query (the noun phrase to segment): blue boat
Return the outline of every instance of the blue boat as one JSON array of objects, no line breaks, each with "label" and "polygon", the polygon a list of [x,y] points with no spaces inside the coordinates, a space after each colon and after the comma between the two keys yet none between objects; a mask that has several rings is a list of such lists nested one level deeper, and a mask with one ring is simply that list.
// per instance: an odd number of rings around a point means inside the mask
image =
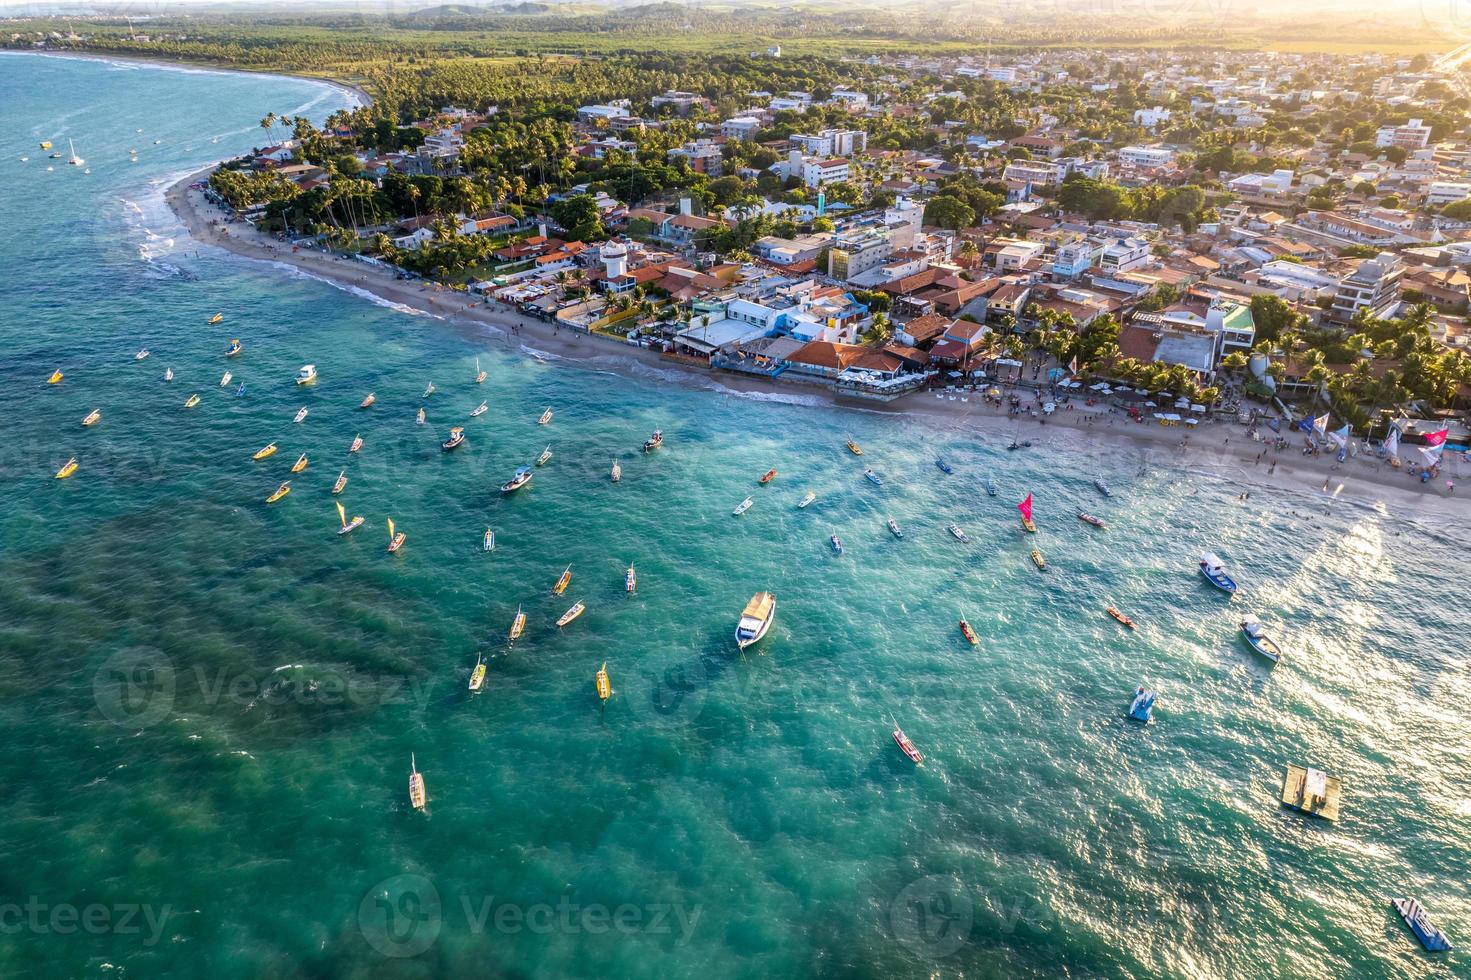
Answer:
[{"label": "blue boat", "polygon": [[865,469],[864,474],[867,479],[875,485],[882,485],[882,479],[871,469]]},{"label": "blue boat", "polygon": [[1149,723],[1152,719],[1152,708],[1157,697],[1157,692],[1150,691],[1141,686],[1137,689],[1136,694],[1129,710],[1129,717],[1140,722]]},{"label": "blue boat", "polygon": [[1221,559],[1214,552],[1209,552],[1201,556],[1199,564],[1200,573],[1206,580],[1219,589],[1229,594],[1234,594],[1239,586],[1225,572]]},{"label": "blue boat", "polygon": [[1448,951],[1453,947],[1445,933],[1430,922],[1418,900],[1408,898],[1391,900],[1391,904],[1425,949],[1431,952],[1441,952]]},{"label": "blue boat", "polygon": [[998,493],[997,487],[993,478],[988,477],[986,483],[986,491],[989,496],[995,497]]},{"label": "blue boat", "polygon": [[246,382],[241,382],[236,391],[235,394],[237,397],[241,397],[245,394],[246,388]]},{"label": "blue boat", "polygon": [[951,474],[954,472],[952,466],[942,457],[936,459],[936,463],[937,467],[947,474]]}]

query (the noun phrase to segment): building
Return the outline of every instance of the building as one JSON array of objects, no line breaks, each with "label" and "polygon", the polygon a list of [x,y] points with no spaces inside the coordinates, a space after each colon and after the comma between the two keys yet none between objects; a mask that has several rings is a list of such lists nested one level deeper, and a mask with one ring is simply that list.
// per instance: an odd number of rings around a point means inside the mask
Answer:
[{"label": "building", "polygon": [[1167,148],[1159,146],[1148,146],[1132,145],[1119,150],[1118,157],[1121,164],[1139,168],[1156,168],[1166,166],[1174,160],[1174,152]]},{"label": "building", "polygon": [[803,182],[807,187],[814,188],[830,183],[843,182],[850,178],[850,164],[846,158],[833,158],[804,161],[802,169]]},{"label": "building", "polygon": [[1431,183],[1427,189],[1426,196],[1426,203],[1431,206],[1439,207],[1471,197],[1471,183],[1443,181],[1437,181]]},{"label": "building", "polygon": [[1148,264],[1151,256],[1149,243],[1143,239],[1132,237],[1113,239],[1106,243],[1099,254],[1098,266],[1109,273],[1119,273],[1131,271]]},{"label": "building", "polygon": [[1412,118],[1404,126],[1390,126],[1381,128],[1376,132],[1375,145],[1380,148],[1395,146],[1410,150],[1421,149],[1428,145],[1432,127],[1424,125],[1420,118]]},{"label": "building", "polygon": [[1172,116],[1172,112],[1156,105],[1153,109],[1136,109],[1133,116],[1135,124],[1153,130],[1163,123],[1169,122]]},{"label": "building", "polygon": [[595,123],[601,121],[605,122],[614,118],[626,117],[630,115],[629,111],[626,107],[614,105],[591,105],[580,107],[577,111],[577,117],[579,121],[586,123]]},{"label": "building", "polygon": [[705,101],[702,97],[694,93],[675,90],[668,90],[662,95],[653,97],[650,104],[656,110],[664,106],[672,106],[678,114],[684,115],[695,105]]},{"label": "building", "polygon": [[828,276],[845,281],[853,279],[883,264],[893,252],[893,244],[887,231],[869,228],[855,233],[838,236],[829,251]]},{"label": "building", "polygon": [[755,117],[747,116],[742,116],[729,119],[721,123],[720,134],[728,139],[747,141],[751,140],[762,127],[761,121]]},{"label": "building", "polygon": [[1206,314],[1205,327],[1219,336],[1218,357],[1233,352],[1249,353],[1255,341],[1254,319],[1250,306],[1230,301],[1217,301],[1211,305]]},{"label": "building", "polygon": [[787,138],[791,144],[801,148],[805,154],[822,158],[839,157],[846,157],[866,150],[867,134],[861,130],[827,129],[814,134],[793,134]]},{"label": "building", "polygon": [[1002,177],[1007,181],[1019,181],[1035,185],[1060,185],[1066,176],[1067,170],[1050,161],[1042,160],[1017,160],[1007,164]]},{"label": "building", "polygon": [[1098,258],[1100,250],[1096,244],[1086,239],[1080,239],[1059,245],[1055,253],[1051,271],[1055,278],[1076,279],[1094,265]]},{"label": "building", "polygon": [[684,159],[692,172],[705,174],[711,177],[721,176],[723,172],[723,153],[720,145],[709,139],[698,139],[679,147],[671,148],[667,155],[671,162]]},{"label": "building", "polygon": [[1348,324],[1360,310],[1367,310],[1370,316],[1387,317],[1398,304],[1404,269],[1399,259],[1392,253],[1382,252],[1376,258],[1363,260],[1356,269],[1340,282],[1331,306],[1325,314],[1325,319],[1340,324]]},{"label": "building", "polygon": [[1292,170],[1280,169],[1270,174],[1247,173],[1234,178],[1226,184],[1229,191],[1244,195],[1269,194],[1281,194],[1291,189],[1294,174]]}]

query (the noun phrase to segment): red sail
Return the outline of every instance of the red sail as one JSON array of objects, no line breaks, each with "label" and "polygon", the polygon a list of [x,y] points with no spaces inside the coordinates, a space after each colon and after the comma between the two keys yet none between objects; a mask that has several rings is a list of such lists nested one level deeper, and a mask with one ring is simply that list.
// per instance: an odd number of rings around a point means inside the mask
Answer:
[{"label": "red sail", "polygon": [[1032,520],[1032,495],[1029,493],[1027,497],[1020,503],[1017,506],[1024,520],[1028,521]]}]

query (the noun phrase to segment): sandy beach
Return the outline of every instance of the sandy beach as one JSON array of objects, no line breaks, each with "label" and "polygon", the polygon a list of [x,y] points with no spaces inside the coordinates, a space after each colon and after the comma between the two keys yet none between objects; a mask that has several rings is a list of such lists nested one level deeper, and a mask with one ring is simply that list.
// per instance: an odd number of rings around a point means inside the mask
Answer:
[{"label": "sandy beach", "polygon": [[[660,379],[696,385],[738,396],[756,393],[800,405],[832,405],[847,409],[930,419],[945,430],[967,429],[989,444],[1009,443],[1013,437],[1032,443],[1031,453],[1046,452],[1048,445],[1064,445],[1100,453],[1116,452],[1122,443],[1145,448],[1148,463],[1198,471],[1205,477],[1238,484],[1246,495],[1271,488],[1301,491],[1323,501],[1342,500],[1368,504],[1405,518],[1432,517],[1466,511],[1462,498],[1447,493],[1446,479],[1461,483],[1466,464],[1458,456],[1444,465],[1440,478],[1427,484],[1366,454],[1339,464],[1331,456],[1304,457],[1302,433],[1289,437],[1290,446],[1278,452],[1251,438],[1237,421],[1212,420],[1192,429],[1137,423],[1103,405],[1065,407],[1049,417],[1027,413],[1017,417],[971,393],[921,391],[885,404],[839,397],[824,385],[774,381],[689,365],[614,339],[562,329],[501,306],[481,304],[481,298],[395,277],[392,272],[372,264],[311,249],[295,250],[245,223],[232,221],[190,185],[207,177],[213,165],[183,178],[166,191],[166,201],[195,241],[316,278],[343,288],[367,291],[378,299],[443,319],[447,326],[531,356],[538,354],[608,371],[644,384]],[[1022,387],[1023,408],[1034,404],[1034,393]]]}]

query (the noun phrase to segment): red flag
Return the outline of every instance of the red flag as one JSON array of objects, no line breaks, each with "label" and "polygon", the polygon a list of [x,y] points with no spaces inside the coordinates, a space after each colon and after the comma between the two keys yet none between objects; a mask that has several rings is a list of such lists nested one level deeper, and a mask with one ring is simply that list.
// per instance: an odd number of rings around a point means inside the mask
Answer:
[{"label": "red flag", "polygon": [[1025,521],[1032,521],[1032,495],[1029,493],[1027,497],[1017,505],[1017,507]]},{"label": "red flag", "polygon": [[1447,440],[1448,434],[1448,427],[1442,429],[1437,432],[1426,434],[1426,442],[1428,446],[1434,447],[1442,445]]}]

